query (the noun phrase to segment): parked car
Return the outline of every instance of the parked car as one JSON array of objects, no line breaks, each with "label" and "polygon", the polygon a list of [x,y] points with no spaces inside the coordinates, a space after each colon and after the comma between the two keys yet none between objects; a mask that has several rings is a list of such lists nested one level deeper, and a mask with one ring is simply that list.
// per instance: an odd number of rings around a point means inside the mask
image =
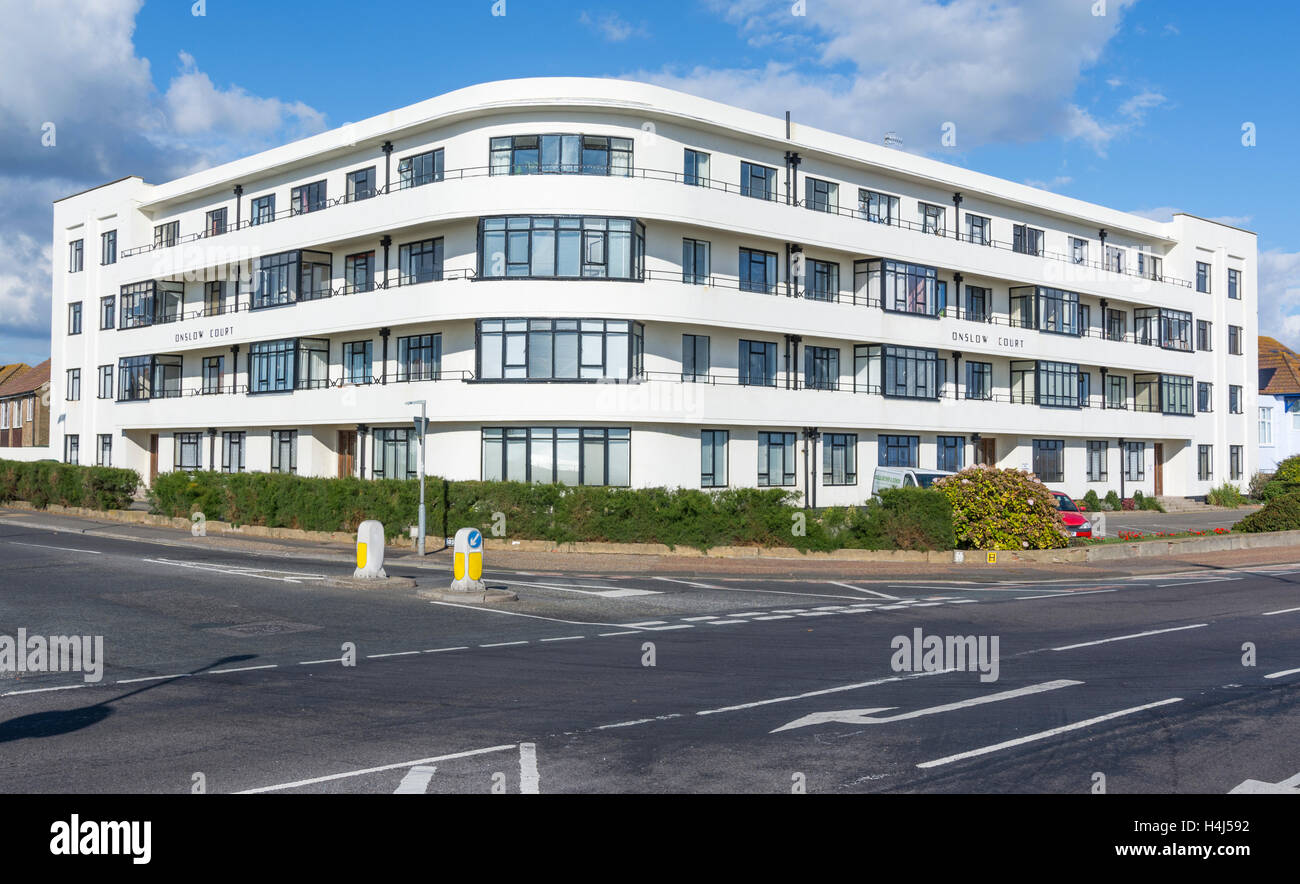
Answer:
[{"label": "parked car", "polygon": [[929,488],[936,479],[956,474],[948,471],[895,467],[878,467],[875,471],[872,490],[872,496],[878,496],[881,489],[888,489],[904,487],[916,487]]},{"label": "parked car", "polygon": [[1053,492],[1057,505],[1058,510],[1067,529],[1072,537],[1092,538],[1091,521],[1081,513],[1072,498],[1067,494],[1060,492]]}]

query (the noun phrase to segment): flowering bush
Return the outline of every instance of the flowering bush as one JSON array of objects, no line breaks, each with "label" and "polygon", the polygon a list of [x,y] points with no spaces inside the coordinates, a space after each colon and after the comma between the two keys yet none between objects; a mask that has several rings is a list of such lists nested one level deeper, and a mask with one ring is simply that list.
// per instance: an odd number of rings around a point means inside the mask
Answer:
[{"label": "flowering bush", "polygon": [[1249,515],[1234,525],[1234,530],[1251,533],[1300,529],[1300,492],[1295,492],[1290,494],[1274,498],[1262,509]]},{"label": "flowering bush", "polygon": [[936,481],[934,485],[948,500],[952,508],[954,529],[958,545],[965,548],[994,550],[1062,548],[1068,544],[1068,538],[1051,492],[1034,476],[1021,470],[976,466]]}]

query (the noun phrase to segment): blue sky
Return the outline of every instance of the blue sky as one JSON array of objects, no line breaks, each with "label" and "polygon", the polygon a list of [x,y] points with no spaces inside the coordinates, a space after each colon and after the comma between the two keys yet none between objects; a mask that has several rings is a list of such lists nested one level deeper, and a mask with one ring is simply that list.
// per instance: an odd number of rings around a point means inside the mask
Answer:
[{"label": "blue sky", "polygon": [[[806,0],[802,5],[764,0],[570,3],[505,0],[505,16],[493,16],[493,1],[371,3],[205,0],[205,16],[193,16],[191,2],[48,0],[0,34],[0,236],[15,244],[21,266],[0,271],[0,361],[38,361],[48,355],[50,199],[130,173],[158,180],[481,81],[536,75],[632,76],[778,115],[790,107],[799,120],[876,141],[889,129],[900,133],[908,150],[1109,206],[1164,218],[1174,209],[1231,222],[1260,233],[1261,330],[1300,348],[1300,219],[1292,160],[1300,135],[1294,95],[1300,76],[1293,46],[1300,10],[1284,2],[1219,3],[1158,0]],[[35,151],[25,133],[45,119],[61,122],[59,150]],[[939,144],[940,125],[957,125],[957,147]],[[1244,122],[1257,126],[1257,147],[1241,145]]]}]

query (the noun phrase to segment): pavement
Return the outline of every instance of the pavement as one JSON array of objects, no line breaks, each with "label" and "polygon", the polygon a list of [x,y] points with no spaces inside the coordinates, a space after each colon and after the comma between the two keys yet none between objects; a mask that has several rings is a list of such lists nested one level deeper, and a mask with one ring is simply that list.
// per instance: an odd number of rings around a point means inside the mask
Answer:
[{"label": "pavement", "polygon": [[[707,574],[588,569],[580,560],[624,557],[549,556],[550,571],[489,561],[488,583],[517,591],[519,601],[484,607],[424,601],[412,590],[339,588],[325,582],[348,569],[339,552],[283,544],[235,548],[170,532],[9,510],[0,513],[5,582],[0,590],[0,635],[103,636],[104,666],[98,682],[79,672],[23,672],[0,678],[0,743],[17,743],[0,757],[0,792],[188,792],[200,773],[209,792],[745,792],[1088,793],[1102,780],[1113,794],[1294,790],[1300,758],[1300,551],[1237,551],[1124,569],[1078,566],[1026,573],[1000,568],[893,575],[874,563],[847,563],[854,575],[745,573],[749,560],[676,559],[674,567],[731,569]],[[387,570],[424,588],[448,582],[446,563],[397,557]]]}]

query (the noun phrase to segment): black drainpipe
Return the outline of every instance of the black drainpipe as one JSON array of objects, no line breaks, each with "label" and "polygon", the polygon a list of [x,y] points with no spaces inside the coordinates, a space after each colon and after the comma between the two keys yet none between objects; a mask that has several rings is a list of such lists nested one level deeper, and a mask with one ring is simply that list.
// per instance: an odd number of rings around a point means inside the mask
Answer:
[{"label": "black drainpipe", "polygon": [[234,345],[229,348],[232,355],[231,388],[230,393],[235,393],[237,388],[238,360],[240,349],[239,345]]},{"label": "black drainpipe", "polygon": [[384,192],[388,194],[391,182],[391,156],[393,149],[393,145],[391,141],[385,141],[381,147],[385,155],[385,187]]},{"label": "black drainpipe", "polygon": [[960,361],[963,355],[961,352],[954,352],[952,357],[954,368],[953,382],[954,384],[954,399],[959,399]]},{"label": "black drainpipe", "polygon": [[380,243],[383,249],[382,288],[388,288],[388,277],[390,250],[392,239],[390,235],[386,235],[381,238]]},{"label": "black drainpipe", "polygon": [[797,152],[787,151],[785,157],[787,168],[787,203],[791,205],[797,204],[798,200],[797,192],[798,168],[801,162],[801,157]]},{"label": "black drainpipe", "polygon": [[954,206],[954,238],[960,240],[961,236],[959,223],[960,219],[960,206],[963,201],[962,193],[956,191],[952,198]]},{"label": "black drainpipe", "polygon": [[962,284],[964,280],[963,274],[959,272],[953,273],[954,286],[955,308],[953,314],[954,318],[962,318],[964,301],[962,295]]},{"label": "black drainpipe", "polygon": [[366,476],[365,441],[368,428],[366,424],[357,424],[357,446],[360,478],[365,480]]},{"label": "black drainpipe", "polygon": [[382,361],[381,384],[386,386],[387,380],[388,358],[388,346],[391,329],[387,328],[381,328],[380,333],[382,340]]}]

